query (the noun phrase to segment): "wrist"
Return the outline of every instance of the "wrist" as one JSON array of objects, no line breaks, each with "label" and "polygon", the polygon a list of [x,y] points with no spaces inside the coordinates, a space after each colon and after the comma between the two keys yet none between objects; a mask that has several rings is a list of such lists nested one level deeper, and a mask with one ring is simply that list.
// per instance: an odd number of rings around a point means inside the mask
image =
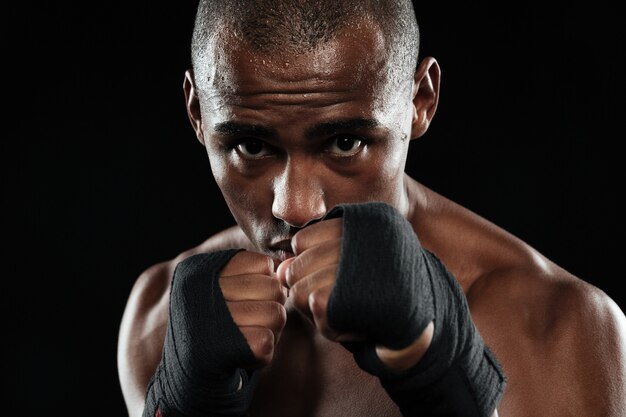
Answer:
[{"label": "wrist", "polygon": [[413,343],[403,349],[397,350],[390,349],[380,345],[376,345],[376,353],[381,362],[392,371],[400,373],[405,371],[413,367],[421,360],[431,344],[434,332],[434,323],[431,321]]}]

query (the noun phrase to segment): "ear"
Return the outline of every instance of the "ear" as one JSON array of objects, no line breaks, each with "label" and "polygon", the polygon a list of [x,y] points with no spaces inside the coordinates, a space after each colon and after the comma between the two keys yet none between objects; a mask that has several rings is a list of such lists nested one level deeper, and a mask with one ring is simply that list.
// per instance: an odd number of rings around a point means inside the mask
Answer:
[{"label": "ear", "polygon": [[441,70],[436,60],[431,57],[426,57],[421,62],[416,70],[412,94],[413,98],[413,111],[411,138],[414,139],[421,137],[427,130],[434,115],[438,104]]},{"label": "ear", "polygon": [[200,143],[205,144],[204,139],[203,127],[200,106],[199,99],[196,93],[194,78],[192,70],[187,70],[185,73],[185,77],[183,87],[185,96],[187,113],[192,126]]}]

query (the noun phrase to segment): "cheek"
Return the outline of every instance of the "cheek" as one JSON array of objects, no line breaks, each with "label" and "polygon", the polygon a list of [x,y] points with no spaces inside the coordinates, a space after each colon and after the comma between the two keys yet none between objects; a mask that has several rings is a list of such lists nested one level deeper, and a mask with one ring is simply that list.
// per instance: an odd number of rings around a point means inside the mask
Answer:
[{"label": "cheek", "polygon": [[394,205],[400,201],[404,190],[404,172],[406,157],[406,145],[404,141],[397,140],[384,147],[377,149],[374,155],[372,155],[368,169],[362,171],[361,177],[356,181],[359,186],[361,195],[366,197],[368,201],[384,201]]},{"label": "cheek", "polygon": [[245,221],[262,212],[263,198],[263,193],[261,189],[257,184],[258,181],[252,181],[247,178],[243,178],[235,172],[226,168],[220,171],[215,177],[217,183],[231,211],[238,221]]},{"label": "cheek", "polygon": [[260,233],[259,229],[265,228],[269,220],[267,216],[271,216],[271,181],[267,181],[264,177],[258,177],[252,178],[243,176],[229,164],[227,158],[213,155],[209,151],[209,160],[214,178],[233,216],[246,235],[254,241],[253,237]]},{"label": "cheek", "polygon": [[404,172],[408,148],[408,139],[403,140],[397,139],[394,143],[389,146],[382,157],[382,160],[379,166],[381,177],[387,179],[391,179],[398,180],[398,174]]},{"label": "cheek", "polygon": [[233,198],[237,196],[237,193],[235,192],[236,186],[234,182],[236,179],[229,168],[228,164],[223,157],[214,156],[217,153],[209,149],[208,152],[210,165],[213,176],[225,199],[231,210],[238,206],[234,204]]},{"label": "cheek", "polygon": [[412,113],[409,108],[404,113],[398,109],[396,118],[391,125],[396,133],[394,138],[385,144],[385,147],[379,156],[382,159],[379,165],[381,181],[387,181],[389,186],[394,184],[403,190],[404,178],[404,174],[410,141]]}]

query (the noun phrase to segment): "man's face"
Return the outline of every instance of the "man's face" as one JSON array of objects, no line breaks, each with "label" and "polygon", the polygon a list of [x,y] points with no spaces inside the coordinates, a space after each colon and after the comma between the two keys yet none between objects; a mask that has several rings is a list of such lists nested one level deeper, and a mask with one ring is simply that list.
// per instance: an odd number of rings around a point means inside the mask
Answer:
[{"label": "man's face", "polygon": [[229,34],[216,46],[206,71],[196,71],[195,82],[200,104],[202,132],[213,174],[235,219],[249,239],[262,251],[278,260],[291,256],[289,240],[300,228],[322,217],[337,204],[371,201],[387,202],[404,212],[407,204],[404,183],[404,166],[411,133],[412,108],[410,83],[394,88],[387,78],[388,69],[384,41],[378,30],[369,25],[345,29],[337,38],[305,54],[276,53],[270,56],[253,51]]}]

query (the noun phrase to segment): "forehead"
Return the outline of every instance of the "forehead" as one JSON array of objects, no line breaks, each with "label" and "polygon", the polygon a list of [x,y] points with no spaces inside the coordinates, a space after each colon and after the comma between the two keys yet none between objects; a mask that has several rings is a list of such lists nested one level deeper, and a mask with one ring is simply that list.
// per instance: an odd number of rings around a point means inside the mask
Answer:
[{"label": "forehead", "polygon": [[323,42],[311,49],[301,51],[296,48],[285,47],[268,54],[252,48],[233,31],[223,30],[215,37],[199,65],[195,68],[196,83],[199,91],[204,93],[208,97],[216,97],[228,103],[237,104],[238,101],[261,94],[274,93],[278,94],[353,93],[378,97],[385,92],[389,70],[389,59],[384,37],[378,26],[370,21],[355,21],[345,26],[330,40]]}]

